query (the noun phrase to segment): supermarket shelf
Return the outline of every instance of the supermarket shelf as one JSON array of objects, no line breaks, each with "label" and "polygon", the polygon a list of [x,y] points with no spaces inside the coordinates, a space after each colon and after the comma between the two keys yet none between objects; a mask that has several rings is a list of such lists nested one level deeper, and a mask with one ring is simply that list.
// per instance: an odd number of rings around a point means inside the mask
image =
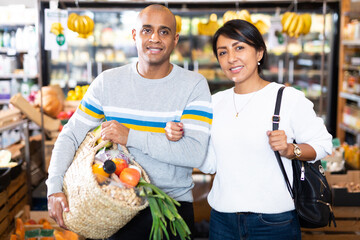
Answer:
[{"label": "supermarket shelf", "polygon": [[0,99],[0,105],[9,104],[10,100],[8,99]]},{"label": "supermarket shelf", "polygon": [[24,54],[29,52],[26,50],[19,50],[8,48],[0,47],[0,53],[4,53],[3,54],[5,53],[9,55],[14,55],[22,53]]},{"label": "supermarket shelf", "polygon": [[344,65],[343,68],[343,70],[347,70],[350,71],[348,70],[353,71],[360,71],[360,66],[350,65]]},{"label": "supermarket shelf", "polygon": [[343,40],[342,43],[343,45],[350,46],[359,46],[360,48],[360,39],[356,39],[358,40]]},{"label": "supermarket shelf", "polygon": [[345,131],[354,135],[358,136],[359,139],[360,135],[360,130],[358,130],[343,123],[340,123],[339,125],[341,129]]},{"label": "supermarket shelf", "polygon": [[18,74],[0,74],[0,79],[13,79],[11,78],[21,79],[27,77],[25,78],[31,79],[38,78],[38,74],[34,75]]},{"label": "supermarket shelf", "polygon": [[358,104],[359,106],[360,104],[360,96],[358,95],[345,92],[340,92],[340,97],[346,99],[357,102]]},{"label": "supermarket shelf", "polygon": [[[307,76],[311,77],[316,76],[320,76],[324,73],[320,70],[308,70],[304,69],[302,70],[294,70],[293,72],[294,76]],[[278,75],[278,72],[274,72],[267,70],[263,70],[263,74],[266,76],[273,76]],[[284,69],[284,74],[289,74],[289,72],[285,70]],[[327,75],[327,72],[324,72],[325,75]]]}]

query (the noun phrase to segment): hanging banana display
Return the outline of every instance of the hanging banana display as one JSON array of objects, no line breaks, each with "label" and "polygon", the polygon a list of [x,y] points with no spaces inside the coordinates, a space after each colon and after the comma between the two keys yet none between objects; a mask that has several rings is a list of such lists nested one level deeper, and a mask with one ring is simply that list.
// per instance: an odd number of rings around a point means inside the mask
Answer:
[{"label": "hanging banana display", "polygon": [[94,22],[89,16],[85,15],[81,16],[75,13],[71,13],[68,18],[67,25],[70,30],[78,33],[80,38],[86,38],[92,34],[94,27]]},{"label": "hanging banana display", "polygon": [[176,33],[179,33],[181,31],[182,25],[182,19],[179,15],[175,15],[176,23]]},{"label": "hanging banana display", "polygon": [[209,21],[206,23],[199,22],[198,25],[198,31],[199,35],[203,35],[210,36],[214,35],[217,30],[219,27],[219,25],[217,21],[217,15],[213,13],[212,13],[209,18]]},{"label": "hanging banana display", "polygon": [[310,31],[312,21],[311,19],[311,15],[307,13],[303,14],[297,14],[294,12],[285,12],[283,16],[281,21],[283,28],[283,32],[287,34],[291,37],[299,37],[301,34],[304,35],[308,34]]},{"label": "hanging banana display", "polygon": [[254,23],[251,18],[251,16],[249,12],[245,9],[242,10],[237,12],[233,11],[226,11],[223,16],[223,22],[225,23],[228,21],[236,19],[239,19],[247,21],[251,23],[258,29],[261,34],[265,34],[268,31],[269,27],[264,21],[260,20]]}]

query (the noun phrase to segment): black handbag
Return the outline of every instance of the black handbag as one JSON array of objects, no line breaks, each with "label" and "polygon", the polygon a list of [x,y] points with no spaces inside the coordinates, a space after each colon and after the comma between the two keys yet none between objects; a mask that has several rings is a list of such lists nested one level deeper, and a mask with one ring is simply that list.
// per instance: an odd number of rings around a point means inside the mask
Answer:
[{"label": "black handbag", "polygon": [[[282,161],[279,152],[275,151],[276,157],[290,194],[294,202],[301,227],[308,228],[317,228],[324,227],[328,225],[330,226],[332,220],[336,228],[335,218],[332,209],[332,193],[325,176],[325,172],[321,164],[321,161],[317,161],[312,163],[295,159],[292,160],[293,176],[293,187],[291,186]],[[278,130],[280,119],[280,114],[279,116],[282,94],[285,87],[281,87],[278,92],[273,119],[273,130]]]}]

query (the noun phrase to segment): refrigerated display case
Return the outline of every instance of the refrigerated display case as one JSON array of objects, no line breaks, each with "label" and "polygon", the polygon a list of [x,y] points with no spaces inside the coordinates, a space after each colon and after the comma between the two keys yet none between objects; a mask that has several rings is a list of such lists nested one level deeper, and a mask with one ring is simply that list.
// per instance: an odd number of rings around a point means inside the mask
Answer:
[{"label": "refrigerated display case", "polygon": [[[188,69],[199,72],[207,78],[212,93],[231,87],[233,83],[224,76],[217,61],[212,52],[211,35],[199,33],[199,24],[207,24],[210,20],[211,13],[216,15],[216,22],[220,27],[223,23],[223,15],[227,10],[238,11],[245,9],[249,11],[254,22],[259,19],[263,20],[269,27],[268,31],[263,35],[268,47],[268,58],[264,72],[264,78],[270,81],[284,83],[295,87],[303,91],[308,98],[314,103],[314,109],[325,121],[329,132],[335,136],[336,122],[337,80],[338,29],[339,3],[335,1],[325,2],[315,1],[294,3],[290,1],[281,1],[273,3],[249,1],[242,3],[236,1],[222,2],[218,1],[193,3],[177,1],[173,1],[166,4],[175,14],[181,17],[182,26],[180,34],[179,42],[171,57],[172,62]],[[94,2],[80,2],[78,7],[74,2],[65,0],[60,3],[59,8],[66,9],[69,13],[86,14],[94,20],[95,26],[93,35],[86,39],[78,38],[74,32],[67,31],[68,49],[63,51],[43,51],[41,55],[42,59],[42,71],[44,85],[51,84],[59,84],[64,90],[65,94],[76,86],[89,84],[98,74],[107,69],[123,65],[137,60],[136,48],[131,36],[131,32],[137,13],[149,3],[139,1],[135,2],[98,1]],[[310,12],[312,19],[312,26],[309,34],[296,38],[288,38],[285,34],[274,36],[276,27],[285,11],[294,11],[294,7],[298,13]],[[40,20],[43,19],[44,9],[49,7],[49,0],[40,0]],[[44,38],[42,33],[42,44],[44,44]],[[323,30],[325,26],[325,36]]]}]

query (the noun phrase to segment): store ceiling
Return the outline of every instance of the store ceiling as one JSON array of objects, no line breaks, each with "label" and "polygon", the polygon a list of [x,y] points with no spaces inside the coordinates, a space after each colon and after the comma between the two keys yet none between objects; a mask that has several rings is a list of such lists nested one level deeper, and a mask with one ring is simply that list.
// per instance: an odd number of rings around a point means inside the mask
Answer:
[{"label": "store ceiling", "polygon": [[[130,2],[134,2],[139,3],[143,2],[150,3],[195,3],[193,2],[206,3],[210,1],[208,0],[168,0],[164,1],[148,0],[135,0],[131,1],[127,0],[78,0],[78,2]],[[27,7],[31,8],[36,6],[36,4],[37,0],[1,0],[0,2],[0,6],[4,6],[16,4],[21,4],[26,6]],[[228,2],[226,3],[235,2],[241,3],[250,2],[264,2],[264,0],[215,0],[211,0],[211,2]],[[323,2],[323,0],[299,0],[296,2]],[[273,0],[273,2],[293,2],[290,0]],[[56,0],[58,1],[69,2],[73,2],[77,0]],[[338,0],[325,0],[328,2],[336,2],[340,0]],[[355,2],[360,0],[351,0]],[[50,0],[44,0],[47,1],[52,1]]]}]

